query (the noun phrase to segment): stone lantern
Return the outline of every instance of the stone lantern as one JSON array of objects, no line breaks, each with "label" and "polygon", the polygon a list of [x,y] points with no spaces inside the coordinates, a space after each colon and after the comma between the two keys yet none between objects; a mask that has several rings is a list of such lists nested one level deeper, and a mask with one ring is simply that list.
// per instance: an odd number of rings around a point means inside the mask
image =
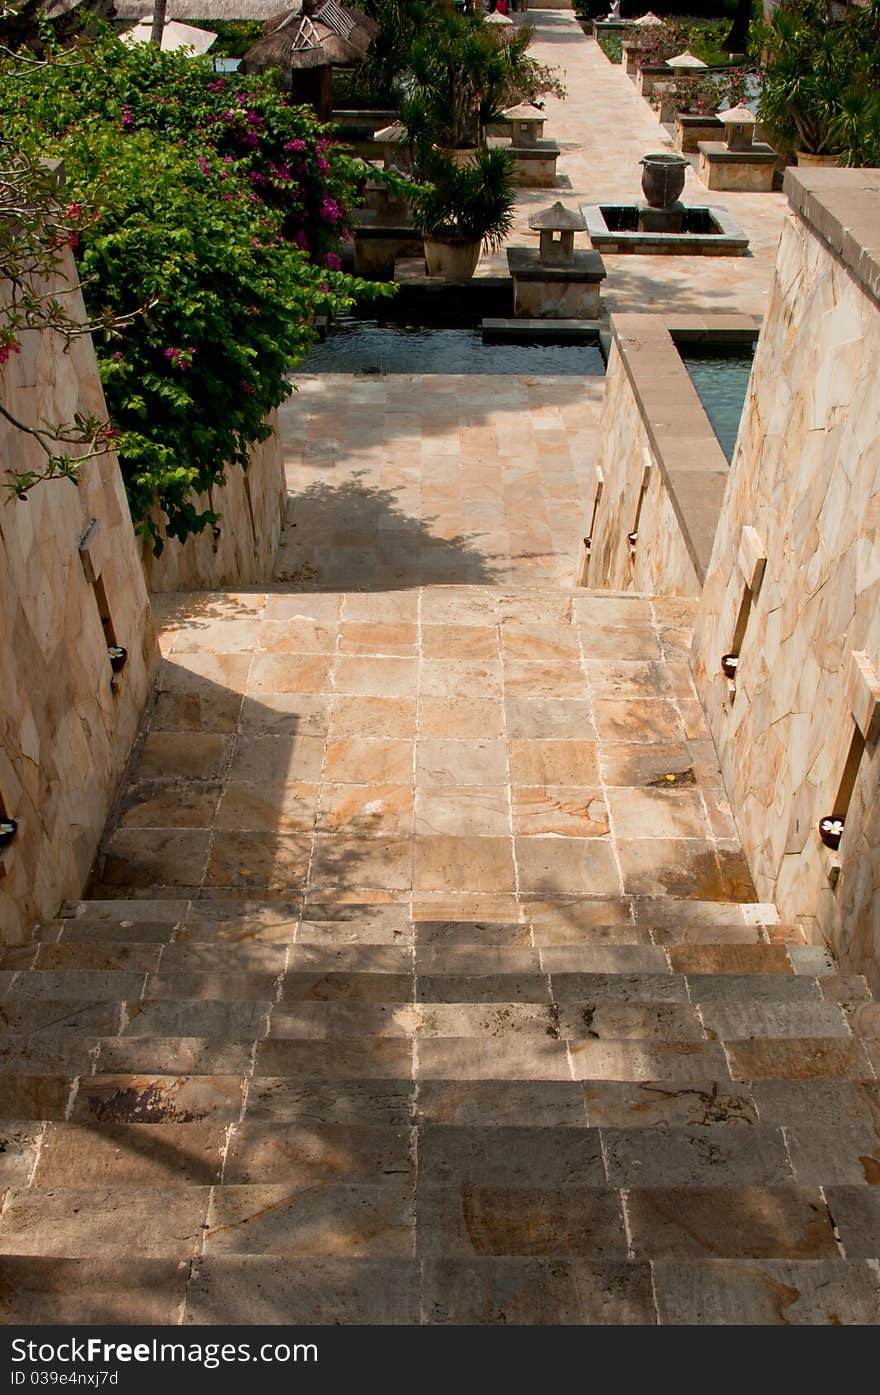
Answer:
[{"label": "stone lantern", "polygon": [[647,28],[659,26],[663,26],[664,21],[650,11],[637,19],[633,22],[634,26],[640,28]]},{"label": "stone lantern", "polygon": [[606,275],[601,255],[594,250],[575,251],[574,233],[587,231],[586,221],[580,211],[572,211],[558,202],[529,219],[529,227],[540,234],[540,248],[509,247],[507,251],[508,264],[513,282],[515,318],[524,319],[594,320],[598,318],[600,284]]},{"label": "stone lantern", "polygon": [[488,143],[490,147],[509,141],[509,150],[513,160],[514,183],[520,187],[551,188],[556,186],[556,163],[561,152],[558,143],[542,138],[545,118],[535,107],[524,102],[503,112],[503,127],[500,122],[494,129],[503,131],[503,135],[489,136]]},{"label": "stone lantern", "polygon": [[576,232],[586,231],[586,222],[582,214],[565,208],[560,201],[556,201],[552,206],[529,219],[529,228],[540,233],[540,239],[538,259],[541,264],[550,267],[573,266],[575,261],[574,236]]},{"label": "stone lantern", "polygon": [[525,103],[504,110],[503,116],[509,127],[509,132],[513,146],[534,146],[542,139],[545,119],[535,108]]},{"label": "stone lantern", "polygon": [[747,192],[768,192],[773,190],[776,169],[780,156],[769,144],[754,140],[756,118],[750,110],[743,105],[718,114],[718,121],[726,132],[724,141],[698,141],[698,175],[710,190],[735,190]]},{"label": "stone lantern", "polygon": [[725,141],[728,149],[732,151],[745,151],[753,149],[753,141],[756,122],[756,116],[746,107],[741,105],[729,110],[719,113],[719,120],[725,125]]}]

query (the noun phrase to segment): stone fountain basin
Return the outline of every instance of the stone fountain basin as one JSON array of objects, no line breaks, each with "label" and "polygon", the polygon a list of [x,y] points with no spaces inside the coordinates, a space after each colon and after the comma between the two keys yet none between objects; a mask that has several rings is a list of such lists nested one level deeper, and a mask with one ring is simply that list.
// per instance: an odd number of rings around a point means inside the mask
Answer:
[{"label": "stone fountain basin", "polygon": [[725,208],[714,206],[688,206],[684,212],[684,226],[682,232],[638,231],[640,206],[636,204],[581,205],[593,249],[604,252],[673,255],[740,256],[748,250],[748,237]]}]

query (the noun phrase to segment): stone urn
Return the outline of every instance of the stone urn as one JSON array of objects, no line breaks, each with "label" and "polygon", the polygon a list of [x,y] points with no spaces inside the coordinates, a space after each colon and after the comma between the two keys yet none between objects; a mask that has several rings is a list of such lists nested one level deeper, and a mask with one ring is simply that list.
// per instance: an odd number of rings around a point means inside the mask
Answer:
[{"label": "stone urn", "polygon": [[663,153],[645,155],[640,162],[643,168],[641,184],[648,207],[663,209],[671,207],[678,199],[684,187],[685,173],[689,163],[685,158],[679,155]]}]

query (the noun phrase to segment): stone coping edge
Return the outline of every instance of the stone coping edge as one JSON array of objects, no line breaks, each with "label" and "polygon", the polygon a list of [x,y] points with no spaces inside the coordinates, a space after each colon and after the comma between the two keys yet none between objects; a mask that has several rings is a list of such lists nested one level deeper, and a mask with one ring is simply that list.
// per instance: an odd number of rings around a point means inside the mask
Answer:
[{"label": "stone coping edge", "polygon": [[695,341],[722,338],[741,341],[757,338],[761,317],[729,314],[677,316],[625,313],[611,316],[611,332],[634,395],[654,455],[682,532],[682,537],[701,586],[705,579],[729,475],[728,462],[677,348],[676,339]]},{"label": "stone coping edge", "polygon": [[803,219],[818,238],[845,266],[860,287],[871,299],[880,305],[880,170],[830,167],[789,167],[785,172],[783,188],[793,210]]},{"label": "stone coping edge", "polygon": [[714,219],[717,231],[709,233],[673,233],[616,231],[609,229],[602,211],[603,207],[626,207],[606,201],[603,205],[580,204],[591,243],[596,250],[619,254],[636,252],[675,255],[744,255],[748,248],[748,238],[725,207],[717,205],[693,205],[688,208],[704,210]]}]

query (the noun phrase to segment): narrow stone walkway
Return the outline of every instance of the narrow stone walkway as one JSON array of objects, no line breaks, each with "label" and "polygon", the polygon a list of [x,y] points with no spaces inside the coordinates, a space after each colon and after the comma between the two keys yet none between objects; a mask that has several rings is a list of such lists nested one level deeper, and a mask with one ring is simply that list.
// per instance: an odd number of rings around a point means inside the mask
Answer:
[{"label": "narrow stone walkway", "polygon": [[312,379],[281,416],[293,496],[277,584],[266,591],[178,596],[157,603],[164,656],[157,691],[106,834],[90,893],[0,962],[0,1310],[6,1323],[868,1324],[880,1319],[880,1061],[856,1031],[869,994],[767,906],[756,903],[687,661],[692,605],[678,600],[574,592],[570,576],[601,385],[570,380]]},{"label": "narrow stone walkway", "polygon": [[208,595],[179,598],[167,612],[158,695],[105,844],[92,894],[2,960],[2,1181],[0,1288],[7,1322],[328,1323],[869,1323],[878,1320],[878,1080],[864,1043],[852,1032],[867,991],[754,901],[687,668],[688,608],[680,602],[455,585],[377,592]]},{"label": "narrow stone walkway", "polygon": [[[635,201],[642,199],[640,159],[644,154],[673,148],[671,139],[654,112],[619,65],[612,65],[594,40],[585,36],[573,14],[565,11],[530,11],[527,17],[536,34],[531,50],[539,61],[562,68],[567,95],[564,101],[548,96],[545,105],[545,135],[561,145],[557,190],[522,189],[519,193],[513,242],[534,246],[537,235],[528,231],[528,216],[558,199],[572,208],[584,203]],[[766,309],[779,236],[788,205],[783,193],[710,192],[690,169],[682,197],[686,203],[726,207],[750,238],[749,254],[736,258],[607,255],[602,295],[605,311],[648,311],[656,313],[762,313]],[[478,274],[507,274],[506,255],[503,251],[482,259]]]}]

